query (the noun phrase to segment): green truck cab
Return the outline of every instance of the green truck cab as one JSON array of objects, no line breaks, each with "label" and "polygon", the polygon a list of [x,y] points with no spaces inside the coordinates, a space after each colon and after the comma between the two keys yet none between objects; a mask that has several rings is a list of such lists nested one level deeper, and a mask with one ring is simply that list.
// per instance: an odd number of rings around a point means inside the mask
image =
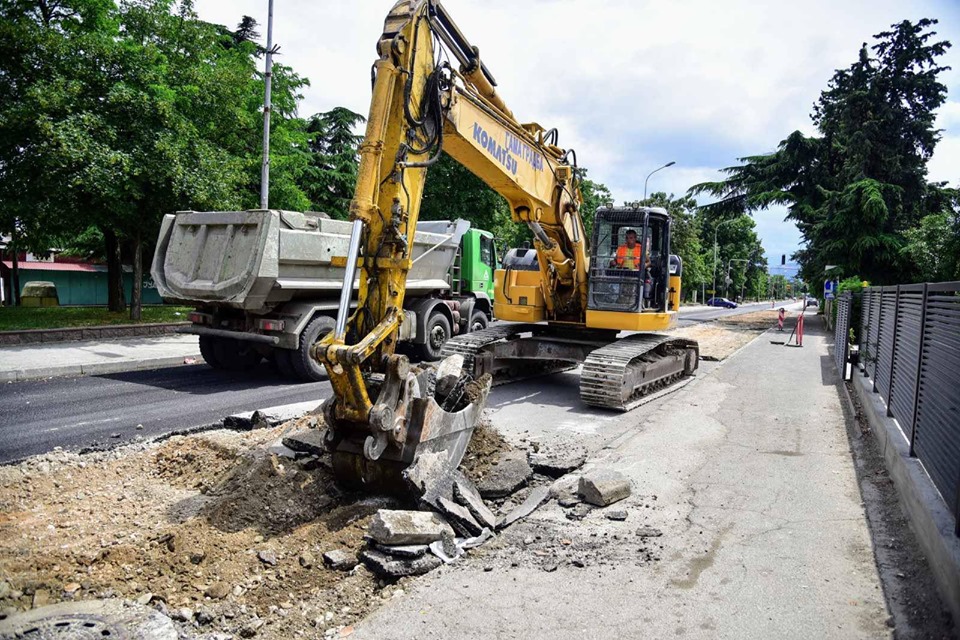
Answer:
[{"label": "green truck cab", "polygon": [[493,234],[488,231],[470,228],[464,235],[461,242],[461,254],[459,279],[461,283],[461,292],[484,292],[492,301],[494,294],[493,286],[494,272],[499,266]]}]

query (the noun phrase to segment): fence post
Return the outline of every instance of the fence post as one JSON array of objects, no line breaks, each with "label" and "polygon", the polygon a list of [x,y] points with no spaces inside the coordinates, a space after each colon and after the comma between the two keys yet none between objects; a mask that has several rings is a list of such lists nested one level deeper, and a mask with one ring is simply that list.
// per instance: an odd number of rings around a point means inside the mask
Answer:
[{"label": "fence post", "polygon": [[890,367],[886,400],[887,409],[885,414],[889,417],[893,417],[892,406],[892,397],[895,355],[897,347],[899,311],[900,299],[900,285],[898,284],[896,288],[896,293],[893,326],[892,344],[890,352]]},{"label": "fence post", "polygon": [[928,283],[924,283],[923,287],[921,303],[920,328],[920,333],[918,343],[918,356],[916,368],[916,374],[913,404],[913,417],[911,429],[909,453],[910,457],[916,457],[914,446],[919,413],[919,399],[921,383],[921,375],[923,359],[924,342],[926,329],[926,316],[928,301]]},{"label": "fence post", "polygon": [[869,340],[870,324],[873,320],[870,306],[873,302],[873,291],[866,289],[861,300],[861,311],[863,315],[861,319],[861,343],[860,364],[865,378],[869,376],[867,359],[869,356]]},{"label": "fence post", "polygon": [[878,374],[879,360],[879,349],[882,337],[882,327],[884,300],[884,287],[879,287],[879,312],[877,320],[877,339],[873,349],[874,365],[872,388],[872,393],[879,393],[876,382]]}]

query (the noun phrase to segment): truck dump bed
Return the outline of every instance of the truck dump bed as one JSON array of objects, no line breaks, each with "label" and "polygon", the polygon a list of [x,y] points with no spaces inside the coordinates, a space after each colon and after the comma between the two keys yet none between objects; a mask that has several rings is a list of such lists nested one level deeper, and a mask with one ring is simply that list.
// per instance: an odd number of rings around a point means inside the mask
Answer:
[{"label": "truck dump bed", "polygon": [[[238,309],[263,311],[298,298],[337,298],[343,283],[344,265],[350,233],[350,223],[315,214],[273,210],[250,210],[230,212],[182,212],[164,217],[151,272],[159,293],[166,301],[193,304],[217,304]],[[469,228],[469,221],[421,223],[416,234],[413,250],[414,263],[409,275],[407,290],[410,296],[449,288],[448,271],[456,255],[461,238]]]}]

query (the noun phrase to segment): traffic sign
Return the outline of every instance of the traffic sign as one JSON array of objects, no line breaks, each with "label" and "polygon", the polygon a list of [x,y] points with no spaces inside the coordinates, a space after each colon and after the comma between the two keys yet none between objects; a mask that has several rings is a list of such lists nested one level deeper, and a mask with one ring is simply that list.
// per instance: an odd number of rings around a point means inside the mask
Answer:
[{"label": "traffic sign", "polygon": [[836,287],[836,282],[832,280],[825,280],[824,285],[824,299],[834,299],[835,295]]}]

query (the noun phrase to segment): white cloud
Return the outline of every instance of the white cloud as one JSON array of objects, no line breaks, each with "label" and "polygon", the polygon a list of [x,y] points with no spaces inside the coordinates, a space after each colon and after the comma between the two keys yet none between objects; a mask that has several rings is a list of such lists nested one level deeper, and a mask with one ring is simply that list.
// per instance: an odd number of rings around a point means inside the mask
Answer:
[{"label": "white cloud", "polygon": [[[519,119],[561,129],[561,144],[576,147],[580,164],[589,168],[591,178],[608,184],[618,201],[641,197],[646,173],[672,159],[678,164],[650,178],[650,189],[683,193],[694,182],[718,177],[717,169],[734,164],[738,156],[773,151],[780,140],[796,128],[811,133],[810,108],[834,70],[854,62],[860,44],[898,20],[942,16],[940,36],[959,41],[957,25],[947,19],[957,11],[945,0],[918,0],[907,5],[897,0],[810,0],[798,2],[622,0],[447,0],[443,2],[499,82],[498,88]],[[283,47],[281,60],[312,80],[302,111],[307,114],[341,105],[366,114],[369,105],[370,67],[375,58],[375,43],[392,0],[288,0],[276,3],[274,40]],[[960,103],[953,102],[941,113],[940,126],[948,129],[931,166],[931,176],[957,183],[960,154]],[[266,30],[266,0],[196,0],[196,8],[203,19],[234,26],[244,14],[255,16]],[[758,226],[765,242],[794,241],[798,236],[790,224],[776,221]],[[953,49],[942,62],[956,69],[945,76],[948,82],[960,78],[960,51]]]}]

